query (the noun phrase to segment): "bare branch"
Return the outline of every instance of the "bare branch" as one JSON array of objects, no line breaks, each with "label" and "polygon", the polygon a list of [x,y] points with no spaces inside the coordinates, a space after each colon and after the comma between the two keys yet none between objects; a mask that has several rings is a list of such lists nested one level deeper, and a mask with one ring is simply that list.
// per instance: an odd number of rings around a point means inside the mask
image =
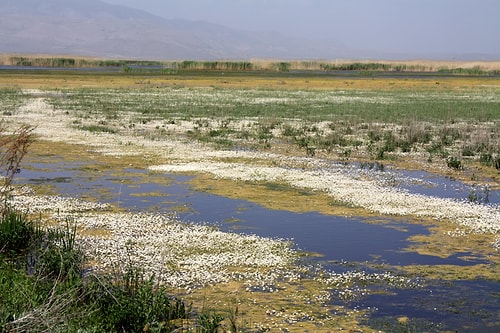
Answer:
[{"label": "bare branch", "polygon": [[29,125],[23,125],[11,134],[5,134],[6,130],[4,127],[0,127],[0,171],[3,178],[3,183],[0,188],[0,196],[6,197],[8,194],[15,174],[19,172],[21,162],[28,151],[28,147],[34,142],[34,127]]}]

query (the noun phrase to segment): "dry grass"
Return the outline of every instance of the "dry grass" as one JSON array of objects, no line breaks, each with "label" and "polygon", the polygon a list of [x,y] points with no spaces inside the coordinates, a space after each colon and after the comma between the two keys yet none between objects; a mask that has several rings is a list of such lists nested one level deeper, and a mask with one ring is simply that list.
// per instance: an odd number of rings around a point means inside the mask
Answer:
[{"label": "dry grass", "polygon": [[[420,67],[429,72],[438,70],[442,68],[462,68],[466,69],[479,68],[486,71],[500,70],[500,61],[468,61],[432,60],[419,59],[415,60],[364,60],[356,61],[364,64],[373,63],[378,63],[391,65],[395,66]],[[326,63],[339,64],[346,64],[353,63],[353,60],[336,60],[334,61],[326,61]]]},{"label": "dry grass", "polygon": [[34,140],[33,132],[34,128],[28,125],[22,125],[10,135],[4,127],[0,125],[0,170],[2,171],[3,179],[3,183],[0,189],[1,194],[5,195],[9,190],[15,175],[19,172],[21,161],[28,152],[28,148]]},{"label": "dry grass", "polygon": [[350,207],[339,204],[337,206],[332,198],[324,193],[320,193],[306,190],[297,189],[285,184],[281,186],[275,184],[239,182],[234,187],[234,181],[217,178],[215,180],[207,175],[200,175],[189,182],[196,189],[200,191],[205,191],[226,197],[237,199],[242,199],[257,203],[269,209],[283,210],[300,213],[307,212],[319,212],[323,214],[342,216],[376,216],[375,214],[362,208]]},{"label": "dry grass", "polygon": [[[394,67],[400,66],[410,68],[417,68],[423,71],[429,71],[427,72],[437,71],[443,68],[461,68],[468,69],[479,68],[485,71],[491,71],[500,70],[500,61],[465,61],[443,60],[416,59],[414,60],[394,60],[372,59],[359,60],[347,59],[335,59],[313,60],[299,60],[286,61],[290,64],[290,70],[320,70],[320,64],[333,65],[337,66],[355,63],[368,64],[373,64],[373,63],[390,65]],[[254,67],[265,69],[272,68],[275,64],[284,61],[280,59],[251,59],[250,62],[256,66]]]},{"label": "dry grass", "polygon": [[81,61],[95,61],[106,60],[105,58],[95,57],[83,56],[64,54],[55,55],[53,54],[44,54],[42,53],[38,54],[4,53],[0,55],[0,65],[7,66],[17,65],[16,64],[13,59],[21,57],[29,59],[44,59],[67,58],[71,58],[76,60],[76,62]]},{"label": "dry grass", "polygon": [[128,75],[120,73],[97,73],[39,72],[30,74],[14,73],[10,72],[0,75],[0,88],[47,89],[96,88],[131,88],[172,87],[204,87],[237,88],[284,89],[355,90],[428,90],[444,91],[487,86],[500,87],[500,78],[476,77],[450,77],[437,79],[433,78],[424,79],[355,77],[351,78],[337,77],[312,76],[307,78],[295,76],[272,77],[266,76],[258,77],[245,74],[222,77],[218,74],[198,76],[166,75]]}]

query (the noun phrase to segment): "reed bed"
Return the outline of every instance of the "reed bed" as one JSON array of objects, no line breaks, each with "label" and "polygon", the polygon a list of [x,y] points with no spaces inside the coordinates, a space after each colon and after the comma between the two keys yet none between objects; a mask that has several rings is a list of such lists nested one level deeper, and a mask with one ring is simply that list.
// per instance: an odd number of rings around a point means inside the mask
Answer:
[{"label": "reed bed", "polygon": [[9,66],[77,68],[121,67],[130,69],[134,67],[160,67],[168,73],[172,70],[209,71],[235,71],[239,72],[258,71],[276,71],[280,72],[295,71],[363,71],[368,72],[372,71],[387,72],[436,72],[466,75],[484,75],[500,73],[500,61],[440,61],[420,59],[416,60],[373,60],[367,59],[363,60],[341,59],[304,60],[261,59],[239,60],[149,60],[110,59],[72,56],[68,55],[44,55],[2,54],[0,58],[0,65]]}]

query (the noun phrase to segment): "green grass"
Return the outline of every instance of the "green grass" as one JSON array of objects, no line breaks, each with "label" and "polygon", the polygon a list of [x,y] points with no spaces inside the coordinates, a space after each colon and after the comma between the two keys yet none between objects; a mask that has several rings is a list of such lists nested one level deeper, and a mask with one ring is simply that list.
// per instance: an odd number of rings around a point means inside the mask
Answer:
[{"label": "green grass", "polygon": [[[152,139],[169,135],[182,135],[201,142],[212,143],[217,149],[232,149],[236,147],[260,148],[267,149],[280,142],[292,143],[308,155],[312,155],[319,150],[327,152],[354,150],[361,146],[369,147],[373,159],[389,159],[394,151],[410,152],[422,146],[431,156],[457,154],[457,149],[469,157],[491,154],[494,161],[499,153],[500,90],[492,86],[458,86],[454,89],[424,88],[415,90],[409,89],[366,89],[330,90],[187,87],[170,86],[161,88],[103,89],[82,88],[65,90],[64,96],[47,94],[45,99],[57,109],[65,110],[75,117],[75,127],[92,132],[117,133],[126,129],[133,130],[154,121],[162,123],[154,133],[135,132]],[[5,113],[12,114],[18,106],[24,104],[26,96],[14,89],[2,89],[0,93],[0,99]],[[195,126],[180,133],[172,133],[167,126],[183,120],[194,122]],[[253,123],[245,128],[237,127],[237,122],[243,120],[253,119]],[[467,142],[467,147],[454,147],[458,141]],[[328,123],[329,130],[324,130],[320,123]],[[495,165],[484,157],[484,165]]]},{"label": "green grass", "polygon": [[[223,318],[217,313],[201,313],[193,316],[190,308],[181,300],[170,295],[165,288],[158,285],[152,277],[145,279],[146,274],[140,269],[129,264],[123,274],[113,273],[106,275],[100,275],[85,273],[85,255],[79,248],[75,241],[76,227],[69,222],[65,229],[43,229],[24,215],[6,208],[1,218],[0,226],[0,332],[153,332],[192,331],[193,327],[199,332],[216,332]],[[190,322],[198,322],[194,327]]]},{"label": "green grass", "polygon": [[135,66],[160,66],[163,64],[157,61],[137,60],[117,60],[109,59],[105,60],[86,58],[60,57],[41,57],[15,56],[9,58],[9,63],[16,66],[24,66],[29,67],[33,66],[42,67],[69,68],[101,67],[112,67]]},{"label": "green grass", "polygon": [[375,90],[365,91],[361,90],[337,91],[241,89],[181,88],[163,88],[156,90],[98,89],[80,89],[71,91],[69,98],[63,99],[52,99],[51,103],[56,107],[88,113],[97,112],[108,115],[125,111],[135,112],[144,115],[166,119],[170,117],[232,117],[236,118],[253,117],[299,118],[305,121],[351,120],[355,119],[359,122],[392,122],[401,123],[408,120],[443,122],[452,119],[489,121],[498,120],[500,112],[500,90],[473,89],[456,92],[442,92],[438,93],[431,91],[415,93],[410,91]]},{"label": "green grass", "polygon": [[86,131],[95,132],[99,133],[97,132],[112,133],[117,133],[117,130],[113,128],[107,126],[99,125],[87,125],[85,126],[80,126],[79,128]]},{"label": "green grass", "polygon": [[[374,159],[391,158],[391,153],[399,151],[410,152],[423,145],[431,155],[435,152],[446,153],[458,140],[467,141],[474,154],[498,154],[500,107],[500,90],[491,88],[465,88],[441,91],[427,90],[412,91],[408,90],[325,90],[206,88],[188,88],[167,87],[159,89],[79,89],[68,91],[68,98],[54,98],[48,99],[56,108],[68,110],[80,118],[95,123],[79,127],[88,131],[116,133],[121,119],[122,128],[133,128],[138,124],[146,124],[152,121],[174,124],[179,120],[193,121],[195,126],[180,134],[199,141],[213,143],[218,149],[230,149],[241,146],[269,148],[278,141],[291,143],[312,157],[318,149],[329,153],[344,147],[351,149],[364,145],[369,148]],[[253,123],[245,128],[237,128],[233,125],[244,119],[253,119]],[[168,131],[162,128],[154,137],[168,135]],[[123,122],[126,114],[133,116],[128,124]],[[320,123],[328,123],[327,130]],[[485,124],[483,131],[480,124]]]},{"label": "green grass", "polygon": [[23,104],[29,97],[23,94],[19,89],[11,88],[4,88],[0,90],[0,115],[5,116],[10,116],[14,114],[19,106],[23,105]]}]

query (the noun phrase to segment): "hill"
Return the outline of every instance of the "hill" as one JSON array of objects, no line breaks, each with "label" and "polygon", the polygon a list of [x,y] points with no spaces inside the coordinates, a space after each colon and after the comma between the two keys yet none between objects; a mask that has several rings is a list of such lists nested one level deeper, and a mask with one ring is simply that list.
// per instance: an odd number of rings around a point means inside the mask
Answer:
[{"label": "hill", "polygon": [[199,21],[169,20],[138,10],[118,5],[111,5],[98,0],[74,0],[70,2],[63,0],[4,0],[4,5],[0,7],[0,53],[23,53],[68,54],[117,58],[133,58],[167,60],[180,59],[239,59],[262,58],[300,59],[321,57],[330,58],[348,57],[352,55],[342,49],[307,40],[290,37],[271,32],[251,32],[232,29],[221,25]]}]

